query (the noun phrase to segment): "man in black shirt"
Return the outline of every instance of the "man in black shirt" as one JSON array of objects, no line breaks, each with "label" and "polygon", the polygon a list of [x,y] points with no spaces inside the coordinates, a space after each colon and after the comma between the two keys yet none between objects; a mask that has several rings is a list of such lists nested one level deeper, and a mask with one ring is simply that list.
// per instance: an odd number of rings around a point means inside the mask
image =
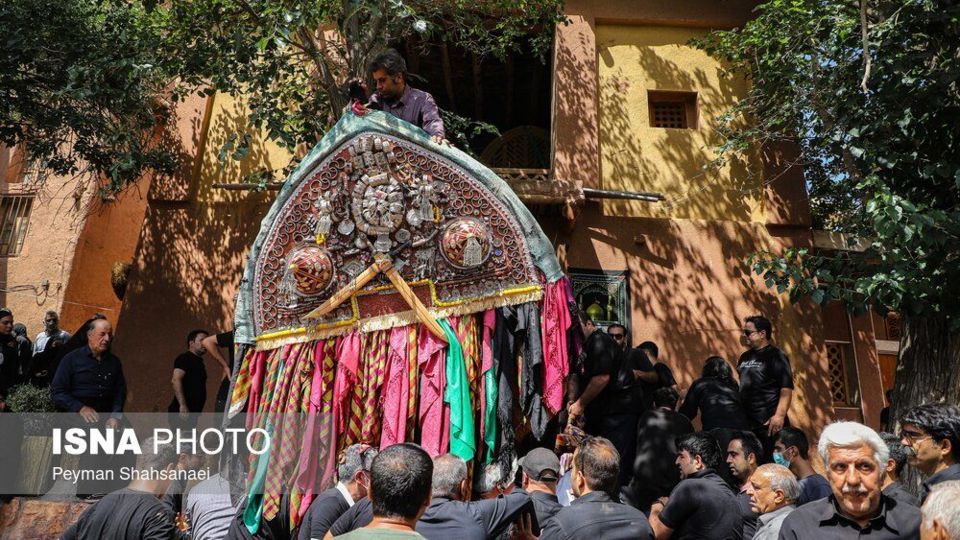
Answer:
[{"label": "man in black shirt", "polygon": [[[172,444],[160,444],[154,453],[154,439],[150,438],[142,443],[143,454],[139,455],[136,468],[138,475],[127,487],[109,494],[86,510],[74,524],[63,533],[62,540],[98,540],[102,539],[119,540],[165,540],[186,539],[190,536],[178,530],[175,520],[176,510],[173,495],[166,495],[161,499],[171,485],[170,476],[177,465],[177,456]],[[177,486],[182,489],[182,480]],[[164,471],[162,479],[160,471]]]},{"label": "man in black shirt", "polygon": [[[612,442],[620,455],[629,455],[635,443],[636,424],[638,416],[637,405],[633,403],[634,395],[629,388],[625,388],[622,379],[631,374],[621,373],[623,358],[623,350],[607,333],[600,330],[592,320],[584,318],[581,323],[586,339],[584,347],[585,359],[585,375],[586,385],[578,399],[567,406],[571,418],[584,416],[586,421],[586,432],[592,435],[606,438]],[[628,474],[623,471],[621,481],[628,480]]]},{"label": "man in black shirt", "polygon": [[633,477],[630,484],[623,491],[625,501],[645,513],[649,513],[651,504],[660,497],[667,496],[680,481],[680,473],[676,465],[677,446],[676,441],[679,437],[694,432],[693,426],[687,418],[674,410],[679,397],[673,388],[660,388],[654,394],[655,409],[644,412],[638,421],[637,444],[636,456],[632,465]]},{"label": "man in black shirt", "polygon": [[567,507],[562,509],[544,527],[540,540],[571,540],[628,539],[653,540],[652,533],[644,515],[635,508],[617,502],[615,498],[618,482],[620,458],[611,442],[602,438],[589,438],[580,443],[573,456],[572,481],[573,491],[577,498]]},{"label": "man in black shirt", "polygon": [[881,493],[884,466],[889,454],[887,447],[877,433],[868,427],[854,422],[838,422],[825,427],[818,445],[832,489],[832,495],[798,508],[784,519],[780,532],[780,540],[829,540],[867,537],[874,540],[918,539],[920,521],[919,508],[901,503]]},{"label": "man in black shirt", "polygon": [[928,404],[915,407],[907,412],[900,420],[902,442],[908,449],[908,462],[929,477],[924,483],[920,499],[922,504],[933,485],[950,480],[960,480],[960,408],[952,405],[938,404]]},{"label": "man in black shirt", "polygon": [[743,540],[751,540],[756,530],[758,515],[751,509],[750,478],[761,464],[762,448],[760,442],[752,432],[746,431],[735,431],[727,447],[726,459],[731,475],[739,485],[737,499],[743,519]]},{"label": "man in black shirt", "polygon": [[772,326],[769,320],[761,316],[752,316],[745,319],[743,334],[744,340],[751,347],[740,356],[737,366],[740,378],[740,387],[742,402],[748,417],[753,424],[752,429],[761,441],[765,450],[764,461],[768,462],[772,457],[775,435],[786,425],[790,425],[787,418],[794,386],[792,372],[789,361],[785,354],[771,343]]},{"label": "man in black shirt", "polygon": [[187,351],[178,356],[175,360],[171,383],[174,391],[174,396],[168,408],[171,428],[190,429],[196,427],[198,416],[203,410],[206,398],[206,389],[207,373],[204,365],[203,356],[206,352],[202,343],[209,333],[204,330],[192,330],[187,337]]},{"label": "man in black shirt", "polygon": [[881,437],[886,444],[890,454],[885,466],[885,476],[882,489],[883,494],[902,503],[920,507],[920,500],[904,488],[899,480],[908,458],[906,449],[901,442],[899,437],[890,433],[880,433]]},{"label": "man in black shirt", "polygon": [[692,433],[678,439],[676,463],[680,470],[682,479],[667,499],[658,499],[652,506],[649,521],[657,540],[665,540],[672,537],[677,540],[708,538],[718,540],[742,540],[742,516],[734,493],[729,486],[715,471],[721,464],[721,450],[715,439],[704,433]]},{"label": "man in black shirt", "polygon": [[538,523],[543,527],[562,507],[559,502],[556,494],[557,482],[559,478],[560,464],[559,460],[554,452],[546,448],[534,448],[520,462],[522,470],[522,487],[524,492],[528,493],[533,503]]},{"label": "man in black shirt", "polygon": [[[126,384],[120,360],[109,351],[113,336],[111,323],[105,319],[96,319],[88,324],[85,331],[86,345],[70,352],[61,361],[51,385],[51,392],[54,403],[60,411],[79,413],[77,420],[87,427],[114,430],[120,427],[126,395]],[[114,469],[128,462],[129,456],[103,456],[86,453],[81,456],[80,469]],[[103,480],[81,480],[77,486],[77,495],[104,495],[117,487],[116,482]]]},{"label": "man in black shirt", "polygon": [[[234,331],[229,331],[207,336],[202,342],[203,349],[208,352],[222,369],[222,376],[221,383],[218,389],[214,411],[220,413],[225,411],[227,402],[229,395],[230,382],[233,371],[237,366],[234,365]],[[221,347],[228,352],[226,358],[220,351]]]}]

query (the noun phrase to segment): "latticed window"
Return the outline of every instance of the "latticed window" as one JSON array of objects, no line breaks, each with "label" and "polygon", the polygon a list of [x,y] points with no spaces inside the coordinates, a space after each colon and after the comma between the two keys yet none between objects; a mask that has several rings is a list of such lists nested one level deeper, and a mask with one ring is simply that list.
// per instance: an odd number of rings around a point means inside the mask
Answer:
[{"label": "latticed window", "polygon": [[648,92],[648,104],[651,128],[692,129],[697,127],[697,92],[673,91],[652,91]]},{"label": "latticed window", "polygon": [[848,342],[832,342],[826,341],[831,396],[834,404],[841,406],[857,406],[860,400],[859,391],[859,384],[852,345]]},{"label": "latticed window", "polygon": [[33,198],[29,196],[1,196],[0,201],[0,257],[18,255],[21,251],[28,227]]}]

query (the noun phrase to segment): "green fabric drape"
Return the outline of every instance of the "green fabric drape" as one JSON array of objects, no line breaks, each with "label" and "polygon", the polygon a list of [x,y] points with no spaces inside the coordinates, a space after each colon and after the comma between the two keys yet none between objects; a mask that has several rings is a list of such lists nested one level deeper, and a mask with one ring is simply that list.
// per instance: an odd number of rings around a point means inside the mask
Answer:
[{"label": "green fabric drape", "polygon": [[445,368],[446,386],[444,393],[444,402],[450,406],[450,453],[468,461],[474,458],[476,453],[475,430],[470,397],[470,390],[462,348],[455,333],[445,318],[439,322],[447,337],[448,341],[447,359]]}]

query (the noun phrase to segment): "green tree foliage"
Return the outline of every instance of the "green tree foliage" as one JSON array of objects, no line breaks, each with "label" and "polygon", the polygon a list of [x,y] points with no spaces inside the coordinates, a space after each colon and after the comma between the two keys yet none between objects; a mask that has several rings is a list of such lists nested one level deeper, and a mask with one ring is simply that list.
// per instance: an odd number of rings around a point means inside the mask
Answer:
[{"label": "green tree foliage", "polygon": [[[147,171],[170,172],[176,168],[176,149],[165,148],[158,131],[170,114],[167,105],[192,92],[225,92],[246,97],[250,108],[249,126],[264,131],[270,139],[291,150],[312,146],[340,115],[348,99],[343,83],[351,76],[363,76],[372,53],[416,33],[422,40],[447,40],[480,55],[503,57],[522,46],[543,53],[549,50],[555,25],[563,20],[561,0],[444,0],[169,0],[13,0],[0,3],[0,112],[0,141],[9,146],[24,144],[31,157],[64,175],[88,168],[109,178],[109,189],[118,190]],[[234,133],[219,154],[225,159],[242,159],[249,150],[249,134]],[[489,127],[446,112],[448,120],[465,128],[453,138],[466,140]]]},{"label": "green tree foliage", "polygon": [[154,131],[169,112],[158,98],[168,78],[154,66],[159,35],[147,13],[135,3],[88,0],[7,0],[0,3],[0,142],[12,147],[23,144],[30,158],[60,174],[72,174],[87,170],[107,179],[110,187],[116,189],[139,177],[147,170],[171,171],[175,166],[173,155],[158,146]]},{"label": "green tree foliage", "polygon": [[[156,9],[162,14],[165,42],[162,57],[169,59],[166,70],[180,74],[179,90],[186,93],[202,87],[247,97],[251,110],[250,125],[265,132],[270,139],[291,150],[301,145],[312,146],[340,115],[349,101],[344,84],[349,78],[366,76],[366,66],[374,54],[395,42],[416,34],[421,40],[446,40],[481,55],[502,57],[524,45],[542,53],[550,49],[554,26],[563,19],[560,0],[496,0],[480,2],[461,0],[312,0],[307,2],[286,0],[173,0]],[[467,138],[487,128],[446,111],[445,118],[465,128],[462,133],[450,133],[456,139]],[[228,140],[231,153],[242,158],[247,142],[240,135]]]},{"label": "green tree foliage", "polygon": [[737,152],[772,141],[790,141],[799,144],[819,226],[850,234],[851,243],[864,242],[866,251],[815,253],[805,250],[755,254],[753,264],[769,285],[797,296],[810,295],[820,303],[839,298],[854,306],[897,310],[908,316],[944,317],[955,331],[960,329],[960,133],[956,120],[960,117],[960,54],[960,4],[927,0],[863,1],[772,0],[757,7],[756,18],[740,29],[713,33],[698,45],[727,62],[732,73],[747,77],[752,85],[748,95],[737,107],[737,113],[746,113],[756,121],[747,129],[728,129],[723,152]]}]

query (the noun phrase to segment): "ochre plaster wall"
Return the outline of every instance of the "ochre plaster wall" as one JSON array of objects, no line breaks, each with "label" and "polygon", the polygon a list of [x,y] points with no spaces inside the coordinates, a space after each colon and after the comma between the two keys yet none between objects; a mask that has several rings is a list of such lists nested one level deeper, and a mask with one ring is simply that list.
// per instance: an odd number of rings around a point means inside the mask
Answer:
[{"label": "ochre plaster wall", "polygon": [[[715,156],[714,148],[723,142],[717,131],[718,118],[732,107],[746,92],[746,84],[741,80],[721,75],[721,65],[703,51],[686,44],[691,38],[704,36],[705,30],[691,28],[651,26],[597,25],[596,30],[599,76],[599,136],[601,163],[601,188],[610,190],[651,191],[664,194],[668,204],[609,202],[604,205],[610,212],[620,215],[764,222],[762,172],[758,161],[731,160],[718,170],[704,168]],[[699,125],[685,129],[652,128],[649,116],[648,93],[651,89],[696,92]]]},{"label": "ochre plaster wall", "polygon": [[65,290],[72,275],[75,249],[87,215],[95,206],[94,196],[96,181],[88,175],[64,176],[49,174],[37,191],[21,184],[22,152],[1,148],[0,166],[0,193],[7,195],[32,194],[33,199],[26,236],[21,250],[17,256],[0,257],[0,305],[8,307],[14,312],[15,321],[26,324],[31,340],[43,329],[43,315],[48,310],[60,311],[64,304]]},{"label": "ochre plaster wall", "polygon": [[[129,393],[128,410],[148,412],[165,410],[173,395],[170,381],[174,357],[185,350],[185,337],[190,330],[201,327],[215,333],[232,329],[234,299],[243,271],[247,251],[274,196],[273,192],[228,191],[214,188],[212,184],[240,182],[243,175],[261,169],[279,169],[289,161],[289,154],[255,136],[249,155],[239,163],[220,164],[217,156],[231,129],[242,129],[247,112],[243,102],[218,93],[200,106],[194,105],[195,115],[181,127],[184,137],[193,143],[184,150],[190,158],[191,167],[185,167],[183,177],[156,186],[152,191],[121,314],[115,350],[127,366],[136,365],[136,370],[127,370]],[[207,360],[208,388],[207,410],[212,410],[221,375],[213,360]]]}]

